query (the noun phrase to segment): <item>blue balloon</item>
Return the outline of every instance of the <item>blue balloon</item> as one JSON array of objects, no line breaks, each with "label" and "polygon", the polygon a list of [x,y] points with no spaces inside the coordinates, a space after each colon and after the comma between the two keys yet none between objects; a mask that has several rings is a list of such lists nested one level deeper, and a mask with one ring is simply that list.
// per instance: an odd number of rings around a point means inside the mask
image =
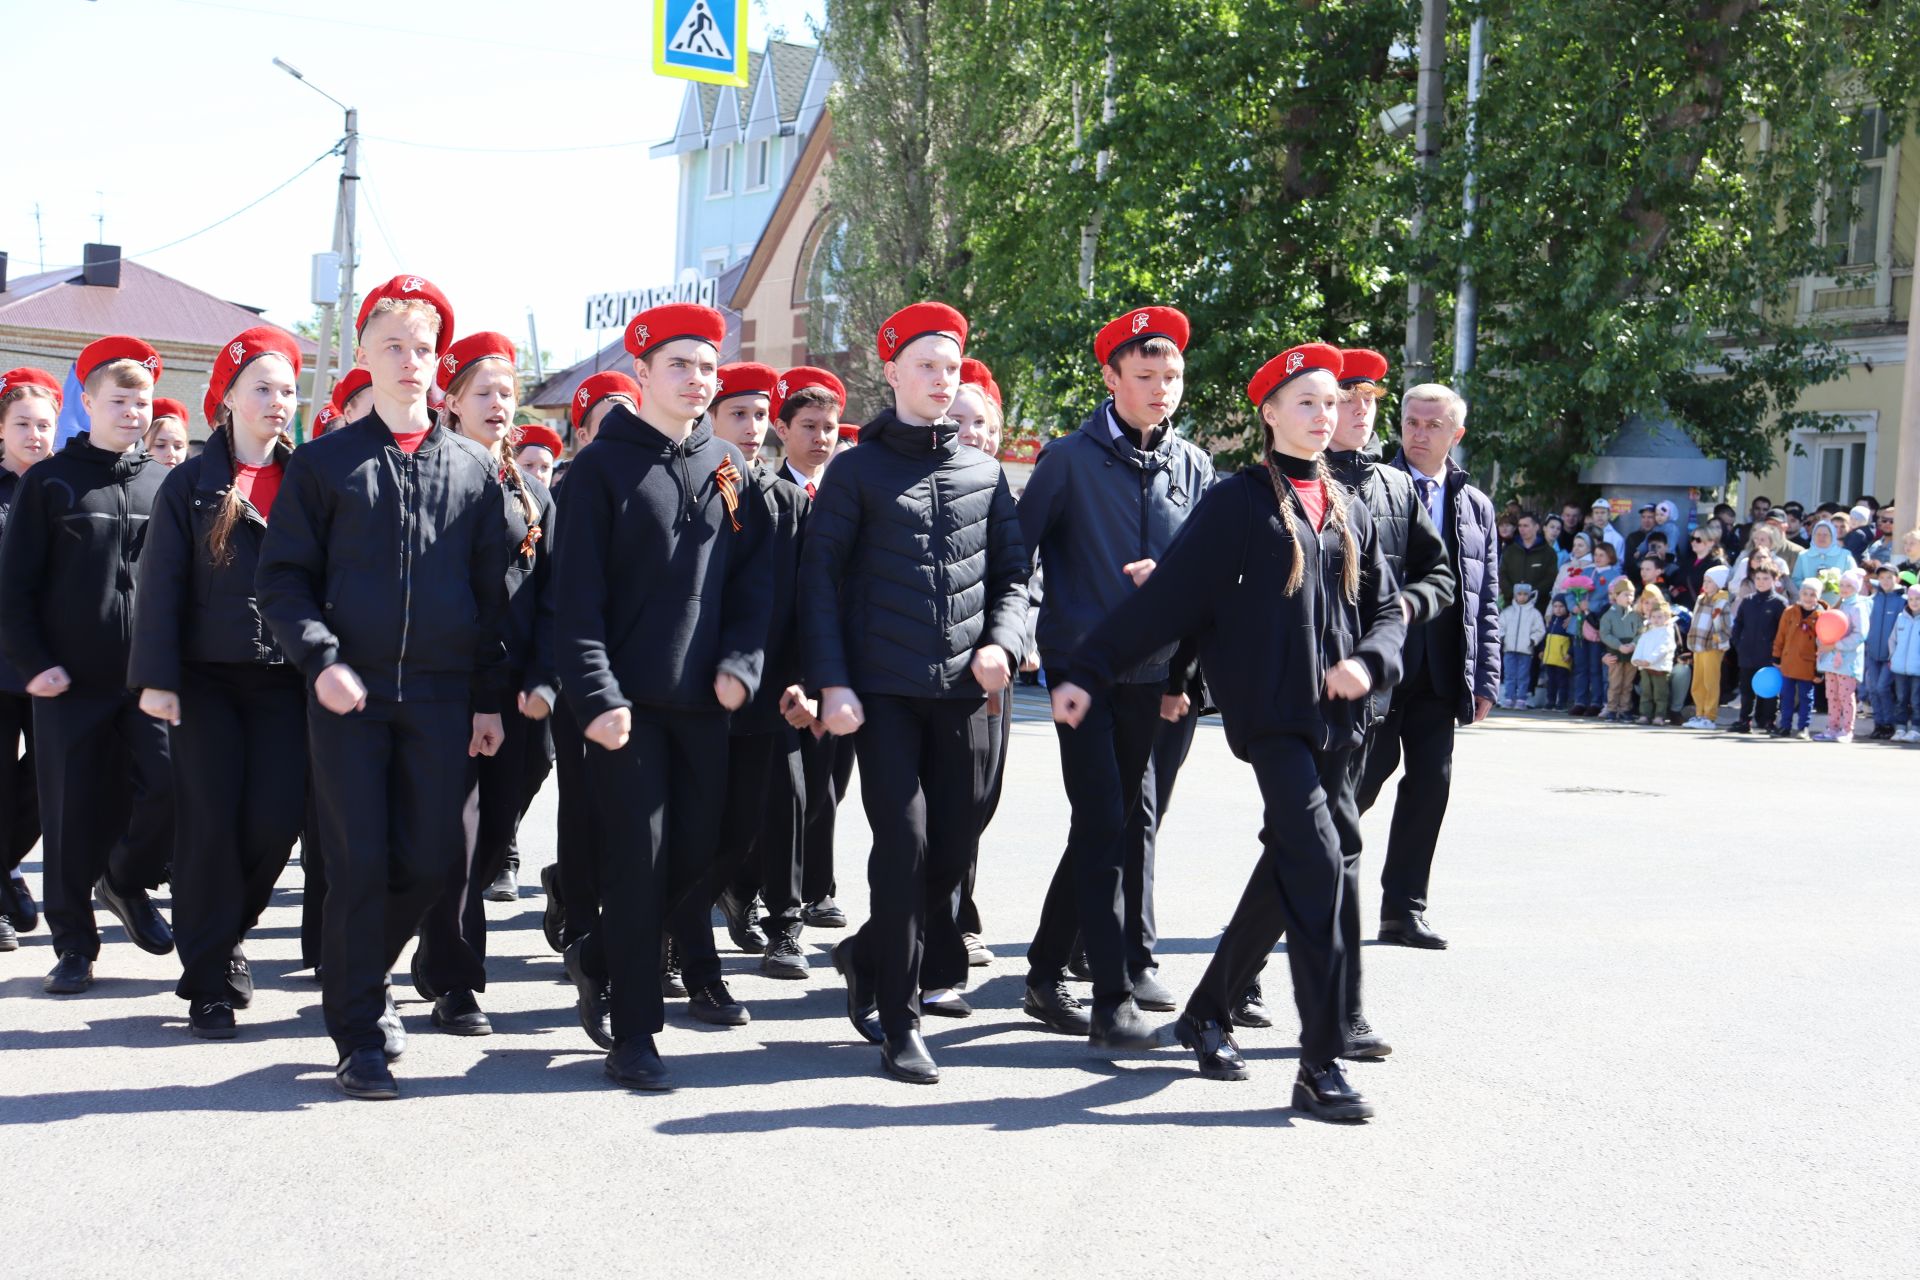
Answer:
[{"label": "blue balloon", "polygon": [[1783,686],[1783,677],[1779,667],[1769,666],[1756,672],[1752,679],[1752,688],[1755,695],[1762,698],[1772,698],[1778,696]]}]

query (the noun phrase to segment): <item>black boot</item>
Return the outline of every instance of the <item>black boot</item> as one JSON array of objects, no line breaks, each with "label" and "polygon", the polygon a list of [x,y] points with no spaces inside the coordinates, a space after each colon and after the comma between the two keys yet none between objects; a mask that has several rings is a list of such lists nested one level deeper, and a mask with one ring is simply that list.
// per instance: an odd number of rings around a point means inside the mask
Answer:
[{"label": "black boot", "polygon": [[607,1054],[603,1069],[608,1078],[626,1088],[647,1091],[666,1091],[672,1088],[669,1075],[648,1034],[628,1038]]},{"label": "black boot", "polygon": [[757,954],[764,952],[768,939],[759,922],[760,908],[758,895],[749,897],[743,901],[729,890],[721,892],[717,903],[724,916],[730,938],[737,950]]},{"label": "black boot", "polygon": [[889,1074],[906,1082],[920,1084],[933,1084],[939,1081],[940,1073],[917,1027],[897,1036],[886,1036],[883,1043],[883,1065]]},{"label": "black boot", "polygon": [[849,1020],[862,1038],[873,1044],[882,1044],[885,1039],[877,1018],[877,999],[871,978],[861,971],[854,953],[854,938],[849,937],[836,944],[829,952],[833,967],[845,979]]},{"label": "black boot", "polygon": [[1391,1046],[1380,1037],[1360,1013],[1356,1012],[1350,1015],[1346,1047],[1341,1056],[1350,1060],[1376,1060],[1383,1059],[1391,1054]]},{"label": "black boot", "polygon": [[717,980],[690,991],[688,1010],[695,1019],[712,1025],[725,1026],[745,1026],[752,1020],[748,1009],[732,996],[724,980]]},{"label": "black boot", "polygon": [[796,923],[774,930],[770,935],[759,968],[761,975],[786,980],[805,980],[809,975],[809,967],[799,942],[801,925]]},{"label": "black boot", "polygon": [[565,971],[577,990],[577,1009],[582,1027],[594,1044],[610,1051],[616,1046],[610,1028],[610,990],[608,982],[592,977],[584,968],[584,939],[571,944],[564,953]]},{"label": "black boot", "polygon": [[1175,1032],[1181,1044],[1196,1053],[1198,1069],[1204,1078],[1237,1082],[1248,1078],[1248,1070],[1228,1027],[1213,1019],[1202,1020],[1186,1012],[1175,1024]]},{"label": "black boot", "polygon": [[361,1100],[390,1100],[398,1097],[397,1084],[388,1067],[385,1054],[379,1048],[364,1048],[356,1050],[341,1060],[336,1069],[336,1081],[346,1096]]},{"label": "black boot", "polygon": [[1273,1025],[1271,1014],[1265,1004],[1260,980],[1256,979],[1244,992],[1241,999],[1232,1012],[1231,1020],[1234,1025],[1251,1028],[1267,1028]]},{"label": "black boot", "polygon": [[1338,1063],[1310,1064],[1303,1062],[1299,1068],[1293,1090],[1292,1105],[1322,1120],[1335,1121],[1355,1121],[1371,1118],[1375,1113],[1373,1106],[1347,1081]]},{"label": "black boot", "polygon": [[1040,1021],[1051,1030],[1067,1035],[1086,1036],[1091,1032],[1091,1016],[1083,1004],[1071,992],[1066,982],[1057,980],[1051,983],[1037,984],[1030,981],[1026,987],[1023,1008],[1028,1015]]}]

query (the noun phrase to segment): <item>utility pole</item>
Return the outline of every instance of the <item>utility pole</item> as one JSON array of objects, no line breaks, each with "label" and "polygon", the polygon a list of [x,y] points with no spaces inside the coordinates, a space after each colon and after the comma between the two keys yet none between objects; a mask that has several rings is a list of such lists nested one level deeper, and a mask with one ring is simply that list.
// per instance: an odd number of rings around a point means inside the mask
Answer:
[{"label": "utility pole", "polygon": [[1914,528],[1920,522],[1920,475],[1920,326],[1911,306],[1907,326],[1906,360],[1899,432],[1894,501],[1902,528]]},{"label": "utility pole", "polygon": [[[1415,140],[1416,165],[1424,182],[1437,169],[1444,103],[1444,67],[1447,0],[1423,0],[1418,39],[1419,66],[1416,101]],[[1431,381],[1436,319],[1431,287],[1421,278],[1422,264],[1416,264],[1408,294],[1408,317],[1405,356],[1405,386]],[[1419,239],[1426,221],[1424,202],[1415,211],[1411,227],[1415,241]]]},{"label": "utility pole", "polygon": [[[1078,280],[1083,293],[1090,299],[1094,296],[1094,273],[1099,235],[1104,219],[1104,211],[1097,206],[1087,223],[1083,225]],[[1105,58],[1102,115],[1102,124],[1111,124],[1115,115],[1114,82],[1117,71],[1110,24],[1105,33]],[[1081,121],[1079,87],[1074,85],[1075,157],[1071,167],[1076,171],[1080,168]],[[1096,188],[1105,183],[1110,162],[1110,150],[1104,147],[1097,153],[1095,165]]]},{"label": "utility pole", "polygon": [[534,377],[537,384],[545,381],[543,360],[538,339],[534,313],[530,308],[527,314],[529,344],[531,353]]},{"label": "utility pole", "polygon": [[[1482,14],[1472,19],[1470,34],[1465,141],[1469,161],[1463,184],[1463,241],[1469,245],[1474,235],[1477,204],[1474,173],[1477,108],[1482,88],[1488,19]],[[1469,262],[1463,259],[1460,269],[1456,306],[1453,374],[1455,390],[1464,394],[1463,384],[1474,368],[1477,356],[1477,325],[1478,297]]]},{"label": "utility pole", "polygon": [[345,154],[340,186],[343,230],[341,278],[339,353],[336,369],[342,377],[353,363],[355,306],[354,281],[357,253],[356,224],[358,174],[357,167],[359,134],[357,109],[347,108],[345,112]]},{"label": "utility pole", "polygon": [[[342,375],[352,362],[349,335],[352,329],[355,218],[357,202],[357,153],[359,133],[357,112],[306,79],[302,72],[278,57],[272,58],[272,64],[341,108],[345,116],[345,136],[340,145],[344,158],[336,202],[332,247],[339,260],[340,287],[335,305],[322,304],[322,321],[306,422],[312,424],[338,373]],[[336,310],[338,314],[338,357],[335,365],[334,334]]]}]

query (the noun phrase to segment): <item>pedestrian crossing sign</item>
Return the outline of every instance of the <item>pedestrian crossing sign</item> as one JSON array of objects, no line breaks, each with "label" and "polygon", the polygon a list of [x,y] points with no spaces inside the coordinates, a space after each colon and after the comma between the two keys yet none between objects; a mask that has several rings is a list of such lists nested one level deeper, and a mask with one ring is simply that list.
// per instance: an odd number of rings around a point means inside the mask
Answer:
[{"label": "pedestrian crossing sign", "polygon": [[745,87],[747,83],[746,31],[748,0],[656,0],[656,19],[653,62],[656,74],[715,84]]}]

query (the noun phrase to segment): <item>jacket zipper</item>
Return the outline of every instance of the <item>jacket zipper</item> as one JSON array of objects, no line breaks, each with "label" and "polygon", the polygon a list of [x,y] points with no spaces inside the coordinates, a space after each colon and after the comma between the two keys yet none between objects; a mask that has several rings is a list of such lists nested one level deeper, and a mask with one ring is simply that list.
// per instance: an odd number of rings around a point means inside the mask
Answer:
[{"label": "jacket zipper", "polygon": [[[941,519],[938,483],[938,459],[936,465],[928,480],[930,496],[930,545],[936,550],[935,570],[936,574],[935,593],[937,616],[945,648],[951,648],[951,632],[949,622],[949,601],[946,566],[938,551],[941,545],[940,528]],[[948,655],[943,655],[940,664],[940,685],[946,689],[945,662]],[[936,429],[935,438],[937,443],[938,434]]]},{"label": "jacket zipper", "polygon": [[115,485],[119,507],[120,569],[116,577],[116,587],[121,599],[121,639],[123,648],[131,644],[131,609],[128,599],[129,591],[126,584],[129,577],[128,563],[130,556],[130,502],[128,496],[130,477],[123,483]]},{"label": "jacket zipper", "polygon": [[683,487],[683,510],[682,523],[690,525],[694,519],[694,495],[693,484],[683,441],[672,448],[680,468]]},{"label": "jacket zipper", "polygon": [[415,456],[402,453],[401,476],[403,494],[401,531],[402,537],[402,563],[403,611],[399,650],[396,662],[395,703],[404,702],[404,670],[411,615],[411,554],[416,492]]}]

